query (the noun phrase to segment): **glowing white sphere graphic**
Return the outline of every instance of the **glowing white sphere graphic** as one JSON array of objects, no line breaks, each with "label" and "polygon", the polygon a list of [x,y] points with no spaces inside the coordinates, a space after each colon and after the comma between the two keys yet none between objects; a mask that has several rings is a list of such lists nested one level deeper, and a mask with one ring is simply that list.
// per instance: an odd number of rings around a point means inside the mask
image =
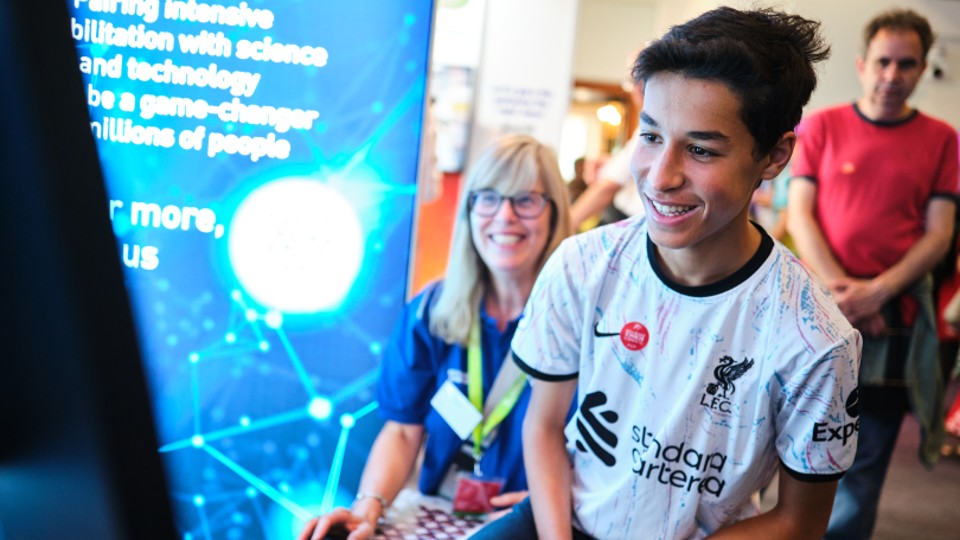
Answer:
[{"label": "glowing white sphere graphic", "polygon": [[310,402],[308,406],[308,413],[313,417],[320,420],[326,420],[331,416],[333,409],[333,404],[329,399],[322,397],[315,397]]},{"label": "glowing white sphere graphic", "polygon": [[228,248],[229,258],[239,282],[248,294],[263,306],[285,313],[313,313],[335,309],[343,301],[358,275],[363,257],[364,239],[360,222],[350,202],[337,191],[318,181],[304,178],[287,178],[265,184],[252,191],[238,206],[229,227]]}]

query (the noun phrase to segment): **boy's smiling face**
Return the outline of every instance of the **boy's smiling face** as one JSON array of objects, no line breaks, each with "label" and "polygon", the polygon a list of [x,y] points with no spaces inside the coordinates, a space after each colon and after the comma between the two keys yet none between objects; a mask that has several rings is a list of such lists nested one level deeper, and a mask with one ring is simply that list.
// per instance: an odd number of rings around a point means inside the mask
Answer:
[{"label": "boy's smiling face", "polygon": [[785,134],[771,153],[757,161],[754,156],[755,141],[740,117],[740,98],[724,84],[713,80],[693,79],[665,71],[652,77],[646,83],[644,104],[640,124],[640,139],[631,164],[637,186],[645,206],[650,238],[657,246],[661,260],[678,281],[691,285],[706,284],[727,276],[749,260],[759,243],[759,235],[747,219],[751,196],[761,178],[769,179],[776,176],[789,158],[795,140],[792,133]]}]

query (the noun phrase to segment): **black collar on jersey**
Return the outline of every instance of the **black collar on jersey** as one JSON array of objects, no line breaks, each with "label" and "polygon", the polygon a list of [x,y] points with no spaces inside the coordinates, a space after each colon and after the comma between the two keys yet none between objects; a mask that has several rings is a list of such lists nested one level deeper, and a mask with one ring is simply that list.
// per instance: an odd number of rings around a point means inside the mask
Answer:
[{"label": "black collar on jersey", "polygon": [[661,281],[671,289],[683,295],[695,297],[706,297],[716,295],[731,289],[750,278],[762,265],[771,253],[775,243],[762,227],[751,221],[750,223],[761,233],[761,242],[753,256],[740,268],[729,276],[716,282],[700,286],[690,286],[681,284],[669,278],[660,265],[656,255],[656,248],[647,232],[647,253],[649,262],[654,272]]},{"label": "black collar on jersey", "polygon": [[919,113],[919,109],[912,109],[910,113],[903,118],[899,119],[886,121],[880,120],[873,120],[864,115],[856,102],[853,102],[852,106],[859,117],[866,122],[879,127],[894,127],[899,126],[908,122],[915,118]]}]

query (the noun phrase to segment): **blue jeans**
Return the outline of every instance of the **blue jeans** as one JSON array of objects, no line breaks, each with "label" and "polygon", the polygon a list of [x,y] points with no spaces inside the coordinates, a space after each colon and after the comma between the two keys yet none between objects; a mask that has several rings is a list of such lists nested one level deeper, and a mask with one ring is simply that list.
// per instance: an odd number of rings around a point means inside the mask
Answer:
[{"label": "blue jeans", "polygon": [[[474,540],[533,540],[538,538],[531,504],[529,497],[515,505],[511,511],[500,518],[487,524],[469,539]],[[574,540],[594,540],[590,536],[574,528],[573,533]]]},{"label": "blue jeans", "polygon": [[875,525],[880,495],[904,415],[908,408],[906,393],[903,388],[861,386],[861,409],[859,439],[854,463],[841,479],[839,483],[825,540],[868,540],[871,536]]}]

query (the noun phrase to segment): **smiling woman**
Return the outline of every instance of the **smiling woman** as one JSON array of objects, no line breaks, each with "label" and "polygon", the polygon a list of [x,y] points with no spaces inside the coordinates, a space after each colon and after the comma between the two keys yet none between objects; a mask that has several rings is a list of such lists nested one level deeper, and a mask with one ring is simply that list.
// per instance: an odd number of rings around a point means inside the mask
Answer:
[{"label": "smiling woman", "polygon": [[[516,288],[524,303],[539,270],[549,255],[570,232],[568,194],[553,152],[534,139],[524,136],[512,136],[500,140],[477,159],[466,178],[455,224],[445,289],[450,291],[439,299],[435,312],[439,316],[431,330],[449,341],[465,343],[472,315],[468,310],[476,308],[486,293]],[[522,218],[516,213],[516,203],[500,204],[494,213],[480,212],[470,205],[472,194],[491,191],[499,197],[533,193],[549,202],[539,215]]]},{"label": "smiling woman", "polygon": [[425,457],[419,475],[420,492],[454,498],[454,510],[464,508],[453,495],[475,485],[474,479],[462,477],[463,472],[482,473],[484,489],[493,488],[497,496],[472,500],[470,508],[485,511],[514,504],[524,498],[527,484],[521,449],[521,425],[531,394],[525,378],[509,358],[510,342],[541,266],[569,232],[567,191],[552,151],[529,136],[512,136],[501,139],[479,157],[467,173],[459,201],[446,280],[429,286],[404,309],[384,353],[377,391],[379,409],[386,422],[371,450],[359,487],[359,494],[350,511],[342,508],[308,522],[299,539],[323,539],[331,530],[348,529],[353,539],[369,538],[385,508],[394,500],[413,469],[422,446]]}]

